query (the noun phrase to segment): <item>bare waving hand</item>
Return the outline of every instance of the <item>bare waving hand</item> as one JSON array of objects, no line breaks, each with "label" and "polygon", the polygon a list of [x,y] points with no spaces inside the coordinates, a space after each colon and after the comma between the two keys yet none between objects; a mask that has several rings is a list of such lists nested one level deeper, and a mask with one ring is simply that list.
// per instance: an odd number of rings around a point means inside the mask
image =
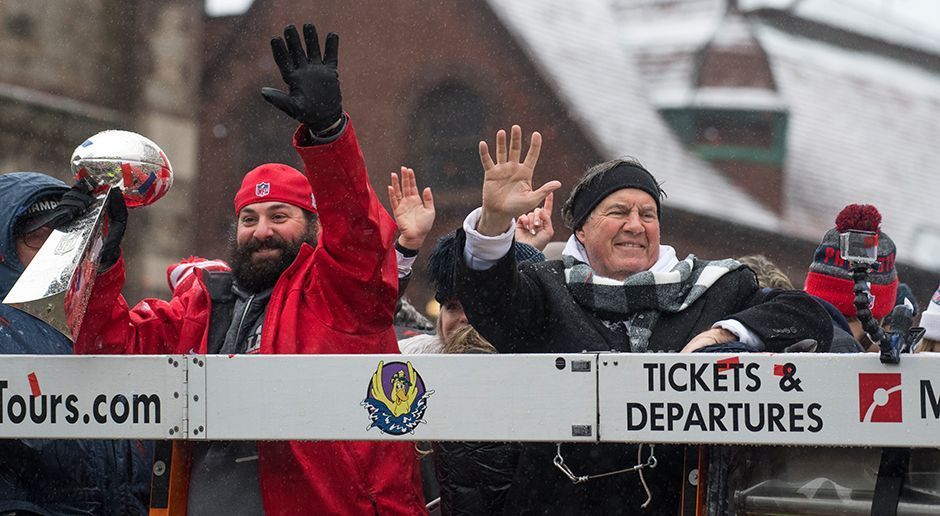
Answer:
[{"label": "bare waving hand", "polygon": [[537,189],[532,189],[532,177],[538,160],[541,147],[541,135],[537,132],[532,133],[530,145],[523,162],[522,159],[522,129],[517,125],[512,125],[508,146],[506,130],[497,131],[496,139],[495,162],[485,141],[480,141],[479,150],[484,171],[483,202],[482,214],[476,229],[484,235],[493,236],[503,233],[508,230],[514,217],[533,211],[549,194],[561,186],[560,181],[549,181]]},{"label": "bare waving hand", "polygon": [[429,187],[424,188],[423,192],[419,191],[413,168],[400,167],[401,176],[392,172],[388,189],[388,195],[393,215],[400,231],[399,243],[408,249],[419,250],[432,227],[435,219],[435,211],[432,192]]}]

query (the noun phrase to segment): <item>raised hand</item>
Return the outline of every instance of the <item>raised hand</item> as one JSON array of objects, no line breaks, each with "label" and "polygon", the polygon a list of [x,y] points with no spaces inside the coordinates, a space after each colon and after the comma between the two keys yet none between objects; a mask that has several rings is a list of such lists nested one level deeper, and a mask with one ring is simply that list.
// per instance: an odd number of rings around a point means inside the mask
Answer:
[{"label": "raised hand", "polygon": [[388,190],[389,201],[392,208],[392,212],[400,232],[399,244],[409,249],[419,250],[432,227],[435,219],[435,211],[431,189],[427,186],[421,193],[418,189],[414,172],[412,168],[400,167],[401,180],[397,173],[392,173]]},{"label": "raised hand", "polygon": [[516,241],[530,245],[542,252],[546,246],[554,236],[554,231],[552,221],[553,199],[554,194],[552,191],[545,199],[543,207],[537,208],[531,212],[519,216],[516,223],[515,236]]},{"label": "raised hand", "polygon": [[483,202],[482,214],[476,229],[483,235],[493,236],[503,233],[508,230],[514,217],[532,211],[545,199],[547,195],[561,186],[560,181],[550,181],[536,190],[532,190],[532,178],[541,148],[541,135],[537,132],[532,133],[530,145],[524,161],[521,161],[522,145],[522,132],[520,126],[514,125],[511,129],[510,141],[507,149],[506,134],[504,130],[498,131],[496,138],[496,163],[490,155],[486,141],[480,141],[479,150],[484,171]]},{"label": "raised hand", "polygon": [[295,27],[290,25],[284,29],[284,38],[275,37],[271,41],[273,57],[288,88],[287,94],[274,88],[262,88],[262,95],[267,101],[293,118],[304,124],[313,132],[321,132],[334,126],[342,117],[342,101],[337,69],[338,47],[338,34],[328,33],[326,40],[322,58],[316,28],[311,24],[304,24],[303,29],[306,52]]}]

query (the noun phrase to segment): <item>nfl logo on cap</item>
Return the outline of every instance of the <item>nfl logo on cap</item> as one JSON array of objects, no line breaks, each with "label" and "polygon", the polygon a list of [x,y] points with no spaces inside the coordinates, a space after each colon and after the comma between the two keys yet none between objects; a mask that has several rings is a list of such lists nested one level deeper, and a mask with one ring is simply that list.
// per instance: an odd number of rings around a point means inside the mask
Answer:
[{"label": "nfl logo on cap", "polygon": [[257,167],[244,176],[234,201],[236,216],[247,204],[266,202],[279,202],[289,204],[316,214],[315,201],[312,197],[312,191],[310,183],[303,173],[287,165],[275,163],[267,163]]}]

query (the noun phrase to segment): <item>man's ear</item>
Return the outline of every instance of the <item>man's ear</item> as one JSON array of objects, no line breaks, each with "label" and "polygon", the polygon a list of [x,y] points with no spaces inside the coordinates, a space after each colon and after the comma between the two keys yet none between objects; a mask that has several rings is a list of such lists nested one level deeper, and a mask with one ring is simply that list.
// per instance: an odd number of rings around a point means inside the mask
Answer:
[{"label": "man's ear", "polygon": [[583,245],[584,237],[584,233],[583,229],[575,229],[574,234],[579,243]]},{"label": "man's ear", "polygon": [[322,226],[318,216],[313,216],[316,218],[309,222],[306,231],[305,239],[312,247],[316,248],[319,242],[322,230]]}]

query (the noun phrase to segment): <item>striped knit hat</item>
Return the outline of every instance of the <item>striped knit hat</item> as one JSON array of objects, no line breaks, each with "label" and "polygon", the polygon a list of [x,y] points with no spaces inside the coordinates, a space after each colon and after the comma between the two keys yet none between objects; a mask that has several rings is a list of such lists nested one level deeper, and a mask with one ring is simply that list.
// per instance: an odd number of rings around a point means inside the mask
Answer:
[{"label": "striped knit hat", "polygon": [[895,305],[898,277],[895,268],[896,249],[892,240],[880,230],[881,215],[874,206],[854,204],[844,207],[836,219],[836,227],[826,232],[809,268],[804,289],[808,293],[830,302],[846,317],[854,317],[856,313],[854,302],[854,284],[850,264],[840,257],[840,234],[851,229],[876,232],[878,236],[877,265],[869,273],[868,279],[873,300],[870,304],[873,315],[876,319],[881,319],[888,315]]}]

